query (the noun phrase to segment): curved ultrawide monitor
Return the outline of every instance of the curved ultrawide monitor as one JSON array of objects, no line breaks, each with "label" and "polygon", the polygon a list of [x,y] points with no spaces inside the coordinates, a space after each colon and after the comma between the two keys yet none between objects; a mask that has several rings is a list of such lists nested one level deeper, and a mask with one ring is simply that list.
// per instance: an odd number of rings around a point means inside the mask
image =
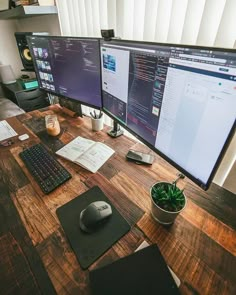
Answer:
[{"label": "curved ultrawide monitor", "polygon": [[166,44],[158,44],[117,40],[107,41],[101,41],[102,90],[103,110],[109,115],[196,183],[204,189],[208,188],[229,141],[235,129],[236,107],[236,50],[197,47]]},{"label": "curved ultrawide monitor", "polygon": [[31,36],[27,38],[31,54],[33,58],[36,73],[40,88],[59,96],[68,98],[86,105],[101,109],[101,81],[99,39],[91,38],[66,37],[46,36]]}]

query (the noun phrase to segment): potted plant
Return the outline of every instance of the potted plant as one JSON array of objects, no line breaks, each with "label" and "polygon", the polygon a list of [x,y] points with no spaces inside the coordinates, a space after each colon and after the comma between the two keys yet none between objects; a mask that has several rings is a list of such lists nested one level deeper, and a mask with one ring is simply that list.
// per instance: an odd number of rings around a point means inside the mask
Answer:
[{"label": "potted plant", "polygon": [[180,178],[184,178],[184,174],[179,174],[177,179],[171,183],[167,182],[160,182],[156,183],[152,186],[150,190],[151,202],[151,211],[153,218],[157,221],[162,224],[168,225],[173,223],[178,214],[185,208],[186,204],[186,199],[185,195],[183,191],[177,187],[177,182]]}]

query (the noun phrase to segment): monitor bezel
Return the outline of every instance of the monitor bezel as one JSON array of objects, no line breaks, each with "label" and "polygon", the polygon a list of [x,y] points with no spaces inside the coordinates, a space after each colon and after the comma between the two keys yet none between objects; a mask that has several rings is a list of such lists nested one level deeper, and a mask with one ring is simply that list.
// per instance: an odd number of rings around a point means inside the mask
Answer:
[{"label": "monitor bezel", "polygon": [[[111,118],[140,141],[149,147],[149,148],[160,156],[170,164],[182,173],[205,191],[208,190],[224,156],[231,141],[234,135],[236,136],[236,118],[222,149],[218,156],[218,157],[206,183],[204,183],[199,179],[193,176],[193,175],[176,163],[171,159],[156,148],[155,147],[133,131],[115,116],[108,111],[104,106],[103,99],[103,93],[102,86],[101,84],[102,100],[102,108],[103,112]],[[109,41],[105,41],[104,39],[101,39],[100,46],[100,55],[101,53],[101,48],[103,45],[103,43],[109,44],[114,42],[118,44],[122,44],[126,43],[126,45],[130,45],[134,44],[141,45],[152,45],[170,47],[176,47],[185,48],[206,50],[223,51],[231,52],[236,54],[236,49],[228,48],[214,47],[191,45],[184,44],[162,43],[152,42],[131,40],[119,39],[113,39]],[[102,63],[100,60],[101,72],[101,80],[102,78]]]},{"label": "monitor bezel", "polygon": [[[35,73],[38,81],[41,81],[37,71],[38,71],[37,66],[34,55],[29,44],[29,43],[32,38],[36,38],[55,39],[60,39],[89,40],[93,40],[98,41],[99,59],[99,68],[101,69],[100,50],[100,38],[92,37],[85,37],[71,36],[67,36],[43,35],[38,34],[40,35],[35,34],[35,35],[26,36],[28,45],[29,46],[30,54],[31,54],[35,70]],[[39,89],[44,91],[52,95],[54,95],[69,101],[76,102],[79,104],[96,109],[101,110],[103,106],[102,103],[103,103],[102,98],[102,88],[100,87],[101,106],[96,106],[92,104],[90,104],[78,99],[72,98],[68,96],[63,96],[55,91],[51,91],[42,87],[39,82]],[[101,70],[100,72],[100,86],[102,86],[101,74]]]}]

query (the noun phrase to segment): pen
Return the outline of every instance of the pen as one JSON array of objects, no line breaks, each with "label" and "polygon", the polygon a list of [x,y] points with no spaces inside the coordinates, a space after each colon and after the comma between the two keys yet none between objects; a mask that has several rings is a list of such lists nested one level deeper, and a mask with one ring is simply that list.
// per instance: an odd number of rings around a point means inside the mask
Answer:
[{"label": "pen", "polygon": [[101,110],[100,109],[99,118],[101,118],[103,114]]},{"label": "pen", "polygon": [[100,110],[99,114],[96,114],[96,112],[94,110],[93,113],[91,111],[90,114],[91,118],[98,119],[102,117],[103,115],[102,111]]}]

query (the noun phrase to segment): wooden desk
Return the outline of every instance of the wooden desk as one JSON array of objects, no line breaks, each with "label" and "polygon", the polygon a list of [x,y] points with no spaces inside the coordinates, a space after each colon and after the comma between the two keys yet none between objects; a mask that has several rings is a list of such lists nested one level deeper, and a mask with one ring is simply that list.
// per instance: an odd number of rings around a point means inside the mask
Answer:
[{"label": "wooden desk", "polygon": [[[115,139],[111,138],[104,132],[92,132],[89,119],[73,119],[63,114],[58,107],[53,106],[48,109],[33,111],[7,120],[19,134],[27,133],[31,136],[27,141],[21,142],[16,138],[13,145],[9,147],[1,147],[0,154],[0,278],[0,294],[36,294],[42,292],[46,294],[52,294],[51,285],[47,281],[43,266],[47,271],[53,285],[58,294],[89,294],[88,271],[82,271],[61,227],[55,212],[57,208],[71,200],[95,185],[99,185],[104,192],[132,226],[131,231],[122,238],[89,268],[94,269],[131,253],[145,240],[151,243],[157,243],[167,262],[181,280],[181,285],[180,289],[182,294],[236,294],[235,284],[236,280],[236,202],[235,196],[223,189],[213,184],[208,192],[203,191],[188,180],[184,180],[182,184],[188,198],[187,208],[177,218],[172,227],[164,227],[156,223],[150,215],[150,207],[149,190],[151,185],[158,180],[172,181],[177,171],[162,159],[156,155],[154,164],[149,167],[125,161],[125,155],[130,148],[146,148],[124,136]],[[72,179],[49,195],[44,195],[27,170],[18,155],[23,148],[42,141],[50,150],[55,151],[78,135],[104,142],[117,151],[96,174],[92,174],[79,166],[60,158],[59,160],[73,175]],[[51,138],[46,134],[44,124],[44,115],[57,112],[64,133],[58,138]]]}]

